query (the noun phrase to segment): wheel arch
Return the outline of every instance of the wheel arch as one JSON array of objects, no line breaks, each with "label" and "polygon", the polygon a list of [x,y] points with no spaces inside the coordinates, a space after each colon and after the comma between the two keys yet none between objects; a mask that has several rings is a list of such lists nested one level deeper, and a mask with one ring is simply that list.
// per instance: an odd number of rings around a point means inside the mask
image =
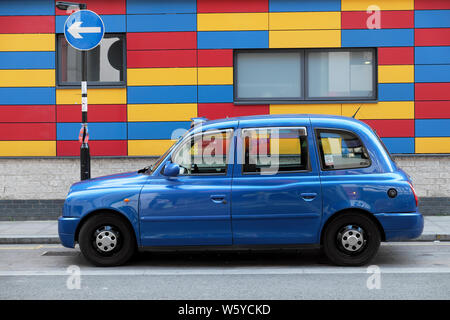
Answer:
[{"label": "wheel arch", "polygon": [[336,218],[339,216],[343,214],[350,213],[359,213],[365,215],[375,223],[380,233],[381,241],[385,241],[386,239],[385,233],[384,229],[381,224],[378,220],[371,212],[358,208],[347,208],[336,212],[329,217],[326,221],[321,230],[320,235],[320,242],[321,246],[323,243],[323,239],[324,233],[329,224]]},{"label": "wheel arch", "polygon": [[76,228],[74,238],[74,242],[78,242],[79,238],[79,234],[82,227],[88,220],[94,216],[95,216],[107,213],[111,213],[117,216],[118,217],[127,224],[132,232],[133,230],[132,235],[137,247],[139,244],[137,241],[136,231],[127,215],[124,214],[119,211],[112,209],[97,209],[83,216]]}]

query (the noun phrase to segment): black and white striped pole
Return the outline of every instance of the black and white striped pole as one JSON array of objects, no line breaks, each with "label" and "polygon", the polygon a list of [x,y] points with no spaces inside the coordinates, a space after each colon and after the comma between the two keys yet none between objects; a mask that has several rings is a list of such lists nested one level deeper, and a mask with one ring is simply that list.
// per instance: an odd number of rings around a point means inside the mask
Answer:
[{"label": "black and white striped pole", "polygon": [[81,62],[82,66],[81,79],[81,112],[82,110],[81,129],[79,135],[79,140],[81,144],[80,149],[80,172],[81,180],[90,179],[91,175],[90,160],[90,151],[88,143],[89,138],[88,131],[88,119],[87,114],[88,110],[87,89],[87,51],[96,47],[102,40],[104,33],[104,25],[102,20],[96,13],[87,10],[87,5],[83,3],[79,3],[60,1],[56,1],[56,7],[61,10],[74,11],[76,13],[71,14],[64,25],[64,34],[68,43],[76,49],[81,51]]},{"label": "black and white striped pole", "polygon": [[90,162],[90,152],[88,142],[88,123],[87,114],[88,110],[87,93],[87,51],[81,51],[82,65],[82,77],[81,81],[82,111],[82,132],[80,152],[80,158],[81,180],[90,179],[91,175]]}]

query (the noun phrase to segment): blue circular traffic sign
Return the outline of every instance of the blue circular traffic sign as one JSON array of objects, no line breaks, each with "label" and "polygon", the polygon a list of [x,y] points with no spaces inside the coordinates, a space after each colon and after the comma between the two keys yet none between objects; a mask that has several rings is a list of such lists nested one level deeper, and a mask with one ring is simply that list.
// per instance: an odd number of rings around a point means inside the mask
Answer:
[{"label": "blue circular traffic sign", "polygon": [[80,10],[70,15],[67,19],[64,26],[64,34],[67,41],[71,46],[78,50],[90,50],[96,47],[101,41],[104,35],[105,30],[103,21],[99,15],[92,11],[88,10]]}]

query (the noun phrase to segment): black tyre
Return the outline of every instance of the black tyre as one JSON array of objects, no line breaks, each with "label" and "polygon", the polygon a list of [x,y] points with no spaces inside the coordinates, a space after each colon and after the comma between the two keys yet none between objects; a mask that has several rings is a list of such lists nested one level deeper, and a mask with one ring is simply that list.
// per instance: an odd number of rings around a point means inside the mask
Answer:
[{"label": "black tyre", "polygon": [[117,214],[111,213],[100,213],[88,219],[81,228],[78,239],[80,249],[84,257],[90,262],[95,265],[104,267],[121,265],[125,263],[132,257],[136,250],[136,242],[133,229],[122,217]]},{"label": "black tyre", "polygon": [[323,238],[323,251],[332,263],[343,266],[359,266],[364,265],[371,261],[376,254],[379,248],[381,239],[379,229],[375,222],[365,215],[360,213],[355,213],[343,213],[332,220],[328,225],[324,231]]}]

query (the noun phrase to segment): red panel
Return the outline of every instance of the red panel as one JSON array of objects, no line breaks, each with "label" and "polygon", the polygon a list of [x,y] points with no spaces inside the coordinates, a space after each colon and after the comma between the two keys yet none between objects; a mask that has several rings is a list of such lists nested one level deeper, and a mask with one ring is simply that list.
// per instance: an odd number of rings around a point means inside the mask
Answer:
[{"label": "red panel", "polygon": [[[127,109],[126,105],[88,105],[88,122],[127,122]],[[57,105],[57,122],[81,122],[81,105]]]},{"label": "red panel", "polygon": [[55,27],[55,20],[54,16],[0,16],[0,33],[10,34],[21,33],[54,33]]},{"label": "red panel", "polygon": [[415,104],[415,119],[433,119],[446,118],[446,119],[450,118],[450,101],[416,101]]},{"label": "red panel", "polygon": [[55,105],[2,105],[0,108],[0,122],[55,122]]},{"label": "red panel", "polygon": [[233,66],[233,50],[223,49],[215,49],[209,50],[198,50],[198,67],[213,67],[220,66],[224,67]]},{"label": "red panel", "polygon": [[415,0],[414,8],[417,10],[438,9],[450,9],[450,1],[448,0]]},{"label": "red panel", "polygon": [[140,50],[163,49],[197,49],[197,43],[196,32],[155,32],[151,33],[127,33],[127,50]]},{"label": "red panel", "polygon": [[[414,11],[380,11],[381,17],[380,15],[381,27],[382,29],[389,28],[414,28]],[[342,11],[341,16],[342,25],[342,29],[367,29],[367,19],[374,13],[368,13],[365,11]]]},{"label": "red panel", "polygon": [[[89,145],[91,156],[127,156],[127,140],[109,140],[107,141],[97,140],[94,141],[89,141]],[[77,141],[57,141],[57,156],[80,156],[80,143]]]},{"label": "red panel", "polygon": [[9,140],[49,140],[56,140],[56,123],[0,123],[0,140],[8,141]]},{"label": "red panel", "polygon": [[450,83],[415,83],[415,100],[450,100]]},{"label": "red panel", "polygon": [[152,51],[127,51],[127,67],[130,68],[161,67],[197,67],[197,59],[196,50],[156,50]]},{"label": "red panel", "polygon": [[443,46],[450,45],[450,28],[426,28],[424,29],[415,29],[415,46]]},{"label": "red panel", "polygon": [[268,0],[222,0],[218,1],[204,0],[197,0],[197,13],[224,12],[268,12]]},{"label": "red panel", "polygon": [[374,129],[375,129],[380,137],[414,137],[415,132],[414,131],[414,119],[407,119],[403,120],[361,120],[366,123]]},{"label": "red panel", "polygon": [[229,117],[235,117],[239,116],[252,115],[269,114],[269,105],[247,105],[237,106],[232,103],[198,103],[198,117],[205,117],[209,119],[217,119]]},{"label": "red panel", "polygon": [[414,64],[414,47],[379,47],[378,50],[378,65],[410,65]]},{"label": "red panel", "polygon": [[[126,0],[84,0],[78,2],[87,4],[87,9],[91,10],[99,14],[126,14]],[[56,8],[56,15],[62,15],[74,13],[72,12],[67,13],[66,11],[60,10]],[[73,1],[76,2],[78,1]]]}]

